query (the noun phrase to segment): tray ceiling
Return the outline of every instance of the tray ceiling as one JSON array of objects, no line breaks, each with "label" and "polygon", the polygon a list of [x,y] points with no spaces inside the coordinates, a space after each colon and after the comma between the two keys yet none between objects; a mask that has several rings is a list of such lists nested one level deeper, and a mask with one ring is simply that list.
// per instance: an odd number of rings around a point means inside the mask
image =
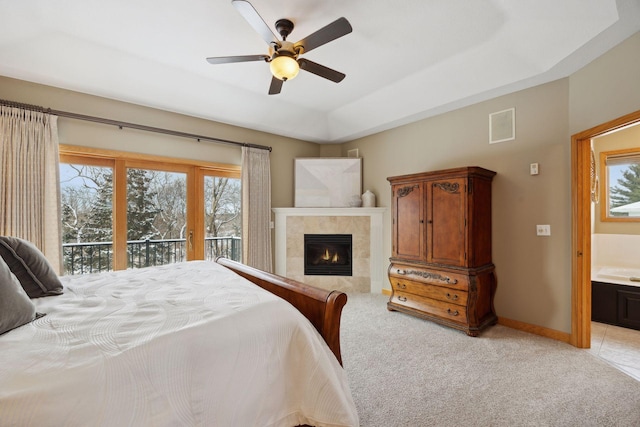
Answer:
[{"label": "tray ceiling", "polygon": [[306,58],[347,74],[339,85],[306,72],[284,84],[281,95],[267,95],[271,77],[268,64],[261,62],[210,65],[205,57],[267,53],[267,45],[227,0],[158,1],[154,0],[30,0],[12,1],[0,1],[0,75],[139,104],[318,143],[336,143],[351,140],[517,90],[568,76],[640,29],[640,0],[538,0],[534,1],[404,0],[398,3],[385,0],[324,1],[296,0],[250,0],[269,26],[282,17],[294,21],[295,27],[288,40],[297,41],[343,15],[350,21],[354,32],[309,52]]}]

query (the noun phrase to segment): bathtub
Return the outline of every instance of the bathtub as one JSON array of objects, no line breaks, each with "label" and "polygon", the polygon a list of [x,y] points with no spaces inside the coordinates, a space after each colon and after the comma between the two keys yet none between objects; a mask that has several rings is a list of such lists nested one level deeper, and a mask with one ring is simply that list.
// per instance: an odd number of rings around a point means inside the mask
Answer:
[{"label": "bathtub", "polygon": [[601,267],[592,268],[591,280],[606,283],[611,283],[631,286],[640,287],[640,268],[629,268],[605,266]]}]

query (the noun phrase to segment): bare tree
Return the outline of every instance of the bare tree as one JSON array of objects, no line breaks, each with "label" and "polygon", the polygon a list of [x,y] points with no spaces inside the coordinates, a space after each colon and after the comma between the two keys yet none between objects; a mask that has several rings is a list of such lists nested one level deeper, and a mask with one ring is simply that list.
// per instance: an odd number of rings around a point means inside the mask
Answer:
[{"label": "bare tree", "polygon": [[186,203],[187,196],[186,185],[186,175],[181,173],[157,172],[152,172],[151,175],[150,187],[154,194],[153,202],[154,206],[154,210],[158,212],[153,225],[158,236],[163,239],[185,238],[186,224],[186,212],[187,208]]}]

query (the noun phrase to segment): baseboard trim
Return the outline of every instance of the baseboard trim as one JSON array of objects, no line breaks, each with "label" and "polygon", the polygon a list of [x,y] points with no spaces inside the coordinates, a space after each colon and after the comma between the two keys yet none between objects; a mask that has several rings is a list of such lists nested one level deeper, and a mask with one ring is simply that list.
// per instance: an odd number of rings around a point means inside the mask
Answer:
[{"label": "baseboard trim", "polygon": [[[498,324],[515,329],[563,342],[571,344],[571,334],[540,326],[502,317],[498,317]],[[382,288],[382,294],[389,296],[391,295],[391,289]]]},{"label": "baseboard trim", "polygon": [[498,324],[515,329],[552,339],[571,344],[571,334],[544,327],[502,317],[498,317]]}]

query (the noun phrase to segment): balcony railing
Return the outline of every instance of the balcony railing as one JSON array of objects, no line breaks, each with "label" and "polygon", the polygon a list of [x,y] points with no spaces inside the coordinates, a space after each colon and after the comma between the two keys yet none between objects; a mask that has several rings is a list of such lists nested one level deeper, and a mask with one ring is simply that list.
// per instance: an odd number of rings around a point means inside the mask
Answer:
[{"label": "balcony railing", "polygon": [[[100,272],[112,270],[113,246],[112,242],[89,242],[87,243],[63,243],[63,249],[64,273],[68,275]],[[137,268],[181,262],[186,260],[186,239],[164,239],[162,240],[136,240],[127,242],[127,248],[128,268]],[[237,261],[241,260],[242,246],[241,237],[211,237],[205,239],[205,260],[213,260],[220,255]]]}]

